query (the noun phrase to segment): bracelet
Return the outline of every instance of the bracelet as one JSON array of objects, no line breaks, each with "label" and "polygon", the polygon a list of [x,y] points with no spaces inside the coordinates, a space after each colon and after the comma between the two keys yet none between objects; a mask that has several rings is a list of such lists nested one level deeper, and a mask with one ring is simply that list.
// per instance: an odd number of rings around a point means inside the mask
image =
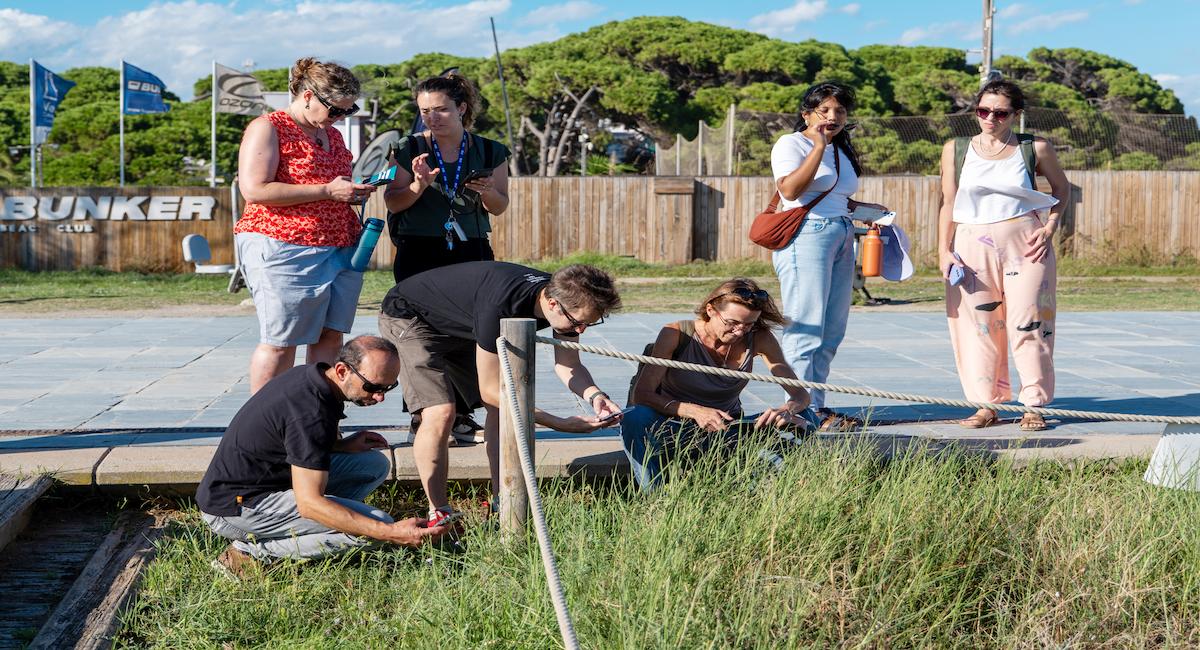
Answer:
[{"label": "bracelet", "polygon": [[592,393],[584,397],[585,401],[590,405],[592,405],[596,397],[603,396],[606,398],[610,398],[603,390],[597,390]]}]

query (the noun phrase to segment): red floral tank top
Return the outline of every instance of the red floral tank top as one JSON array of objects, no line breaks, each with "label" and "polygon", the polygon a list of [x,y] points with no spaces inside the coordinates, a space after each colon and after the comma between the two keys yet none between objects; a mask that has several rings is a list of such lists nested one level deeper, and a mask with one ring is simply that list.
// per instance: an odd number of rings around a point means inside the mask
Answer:
[{"label": "red floral tank top", "polygon": [[[359,220],[350,204],[332,200],[322,200],[288,206],[269,206],[252,202],[246,204],[241,219],[235,224],[234,233],[257,233],[292,244],[308,246],[350,246],[356,243],[361,227]],[[323,130],[330,146],[328,152],[305,135],[286,111],[276,111],[265,116],[274,127],[279,144],[279,158],[274,181],[292,184],[324,184],[339,176],[349,176],[352,168],[352,154],[345,146],[340,133],[332,127]]]}]

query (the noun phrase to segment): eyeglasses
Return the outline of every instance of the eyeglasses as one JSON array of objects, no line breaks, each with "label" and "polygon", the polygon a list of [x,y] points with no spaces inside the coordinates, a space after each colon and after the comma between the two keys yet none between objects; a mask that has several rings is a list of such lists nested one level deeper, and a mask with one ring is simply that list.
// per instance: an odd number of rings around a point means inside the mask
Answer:
[{"label": "eyeglasses", "polygon": [[605,319],[602,317],[597,321],[590,323],[583,323],[572,316],[564,307],[561,302],[557,302],[559,311],[568,319],[574,329],[592,327],[600,325],[604,323]]},{"label": "eyeglasses", "polygon": [[713,312],[729,331],[736,331],[740,329],[742,331],[747,331],[753,328],[758,323],[754,322],[749,323],[738,321],[734,321],[727,319],[718,311],[714,307]]},{"label": "eyeglasses", "polygon": [[310,88],[314,95],[328,110],[329,118],[335,120],[357,113],[360,109],[356,102],[348,108],[344,108],[333,105],[332,103]]},{"label": "eyeglasses", "polygon": [[400,382],[396,381],[389,385],[385,385],[377,384],[368,380],[349,362],[342,361],[362,382],[363,390],[370,394],[383,394],[395,389]]},{"label": "eyeglasses", "polygon": [[1010,117],[1013,113],[1012,111],[996,109],[995,110],[982,107],[978,107],[975,111],[975,114],[981,119],[989,119],[989,115],[997,121],[1003,121]]},{"label": "eyeglasses", "polygon": [[752,290],[746,287],[736,287],[713,298],[709,304],[713,303],[726,296],[735,295],[744,300],[753,304],[760,304],[768,300],[770,296],[764,289]]}]

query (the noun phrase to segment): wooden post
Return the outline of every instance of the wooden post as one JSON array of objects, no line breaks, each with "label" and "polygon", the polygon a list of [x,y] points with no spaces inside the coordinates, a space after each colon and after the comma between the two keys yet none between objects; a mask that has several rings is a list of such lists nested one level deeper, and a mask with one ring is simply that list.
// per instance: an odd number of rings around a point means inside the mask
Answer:
[{"label": "wooden post", "polygon": [[499,411],[500,423],[499,515],[501,532],[510,539],[523,534],[530,511],[530,500],[523,477],[517,436],[523,436],[527,443],[531,459],[535,458],[534,453],[534,384],[536,351],[535,346],[536,320],[521,318],[501,319],[501,334],[509,344],[508,350],[500,349],[498,353],[508,355],[513,376],[512,389],[525,426],[523,432],[516,429],[510,411],[512,398],[502,377]]}]

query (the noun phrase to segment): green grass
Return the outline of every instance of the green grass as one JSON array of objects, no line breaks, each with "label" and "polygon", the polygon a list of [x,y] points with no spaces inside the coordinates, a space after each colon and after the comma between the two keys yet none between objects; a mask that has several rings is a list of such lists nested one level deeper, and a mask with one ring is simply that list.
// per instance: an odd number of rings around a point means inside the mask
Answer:
[{"label": "green grass", "polygon": [[[178,306],[235,306],[249,296],[247,292],[226,293],[227,277],[174,274],[119,273],[100,270],[41,272],[0,269],[0,314],[139,310]],[[1117,310],[1200,310],[1200,265],[1186,263],[1149,267],[1091,264],[1075,261],[1063,261],[1058,292],[1060,311]],[[616,276],[626,312],[690,312],[720,278],[747,276],[758,278],[773,295],[778,295],[778,283],[769,264],[757,261],[723,262],[695,262],[684,265],[648,264],[629,257],[580,253],[567,258],[533,263],[536,267],[549,271],[569,263],[593,263]],[[937,275],[925,270],[903,283],[893,283],[871,278],[867,287],[873,295],[919,309],[940,310],[945,287]],[[392,281],[390,271],[367,272],[360,300],[360,310],[376,312]]]},{"label": "green grass", "polygon": [[[647,497],[621,483],[593,485],[561,480],[543,482],[546,508],[566,593],[581,644],[585,648],[1008,647],[1195,647],[1200,641],[1200,503],[1195,494],[1158,489],[1140,481],[1144,462],[1045,464],[1020,469],[954,454],[910,454],[884,466],[860,447],[808,445],[790,456],[781,474],[757,481],[756,465],[746,459],[698,468]],[[461,556],[393,549],[352,560],[284,564],[237,585],[218,579],[208,565],[225,543],[202,529],[193,511],[162,545],[125,620],[117,647],[496,648],[559,648],[558,634],[535,543],[505,547],[497,534],[477,527],[468,534],[469,551]]]}]

